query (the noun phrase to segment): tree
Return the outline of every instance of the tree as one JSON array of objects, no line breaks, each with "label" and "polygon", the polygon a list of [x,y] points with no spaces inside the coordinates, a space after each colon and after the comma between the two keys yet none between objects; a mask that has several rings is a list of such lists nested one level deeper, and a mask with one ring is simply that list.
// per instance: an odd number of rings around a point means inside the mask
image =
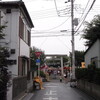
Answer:
[{"label": "tree", "polygon": [[81,66],[81,62],[84,62],[84,51],[75,51],[75,66],[81,67],[79,66]]},{"label": "tree", "polygon": [[[76,49],[75,54],[75,66],[80,67],[81,66],[81,62],[84,62],[84,51],[77,51]],[[71,51],[69,56],[71,61],[71,67],[72,65],[72,54]]]},{"label": "tree", "polygon": [[[7,98],[6,99],[7,89],[7,84],[9,80],[9,75],[7,69],[8,71],[7,64],[7,58],[9,57],[9,53],[6,47],[0,46],[0,100],[6,100]],[[4,30],[6,26],[0,26],[0,39],[4,39],[5,34],[4,36],[3,31]]]},{"label": "tree", "polygon": [[85,40],[86,38],[86,43],[85,44],[86,46],[90,46],[99,38],[100,40],[100,15],[96,15],[92,21],[90,22],[86,22],[86,24],[84,25],[86,25],[83,31],[84,31],[84,34],[82,36]]},{"label": "tree", "polygon": [[36,64],[36,59],[38,59],[36,55],[35,56],[35,52],[42,52],[42,53],[40,57],[40,62],[41,60],[40,65],[44,64],[45,60],[45,56],[44,51],[42,51],[42,50],[35,47],[34,47],[32,48],[31,49],[31,69],[33,70],[37,70],[38,66]]},{"label": "tree", "polygon": [[69,66],[70,67],[69,61],[69,57],[67,55],[63,57],[63,62],[64,64]]}]

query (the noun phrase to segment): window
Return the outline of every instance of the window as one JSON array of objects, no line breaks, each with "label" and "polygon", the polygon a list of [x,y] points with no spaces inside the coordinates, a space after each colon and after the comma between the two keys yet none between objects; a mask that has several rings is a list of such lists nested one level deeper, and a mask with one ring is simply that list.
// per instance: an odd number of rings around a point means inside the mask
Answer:
[{"label": "window", "polygon": [[95,57],[91,58],[91,63],[95,65],[97,69],[98,67],[98,57]]},{"label": "window", "polygon": [[27,75],[27,60],[23,59],[22,60],[22,73],[23,77],[25,75]]},{"label": "window", "polygon": [[11,13],[11,9],[6,9],[6,13]]},{"label": "window", "polygon": [[21,17],[19,17],[19,34],[20,38],[24,39],[24,24]]},{"label": "window", "polygon": [[28,30],[28,44],[30,47],[30,40],[31,42],[30,38],[31,40],[30,36],[30,32]]}]

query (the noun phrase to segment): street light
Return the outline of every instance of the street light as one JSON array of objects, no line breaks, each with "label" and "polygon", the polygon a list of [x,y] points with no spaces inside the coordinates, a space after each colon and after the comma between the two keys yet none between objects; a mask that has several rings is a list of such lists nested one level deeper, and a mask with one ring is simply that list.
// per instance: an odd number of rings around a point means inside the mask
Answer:
[{"label": "street light", "polygon": [[71,40],[72,46],[72,79],[73,79],[77,78],[75,76],[75,51],[74,38],[74,12],[73,8],[74,8],[73,0],[69,0],[64,3],[72,2],[71,3],[71,24],[72,30],[71,28],[72,32],[71,30],[72,34],[71,32],[72,38],[72,42]]}]

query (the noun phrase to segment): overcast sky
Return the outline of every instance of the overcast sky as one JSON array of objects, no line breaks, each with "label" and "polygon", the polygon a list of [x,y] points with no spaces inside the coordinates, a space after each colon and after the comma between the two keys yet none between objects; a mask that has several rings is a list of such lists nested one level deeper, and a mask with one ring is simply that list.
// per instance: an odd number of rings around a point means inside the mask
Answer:
[{"label": "overcast sky", "polygon": [[[71,45],[71,26],[70,9],[70,3],[71,2],[67,3],[64,2],[68,0],[22,0],[24,1],[26,6],[28,10],[34,25],[35,26],[32,30],[31,42],[31,46],[34,46],[39,48],[40,49],[44,50],[46,54],[69,54],[69,51],[70,53],[72,48]],[[94,0],[75,0],[74,5],[74,18],[78,18],[80,22],[81,22],[88,10],[91,4]],[[75,33],[75,50],[86,50],[86,48],[84,45],[84,41],[81,37],[83,27],[82,26],[78,32],[80,34],[76,35]],[[96,1],[91,11],[88,15],[85,20],[88,21],[92,20],[94,15],[99,14],[100,12],[100,1],[98,0],[96,0]],[[63,30],[68,30],[65,32],[60,32]]]}]

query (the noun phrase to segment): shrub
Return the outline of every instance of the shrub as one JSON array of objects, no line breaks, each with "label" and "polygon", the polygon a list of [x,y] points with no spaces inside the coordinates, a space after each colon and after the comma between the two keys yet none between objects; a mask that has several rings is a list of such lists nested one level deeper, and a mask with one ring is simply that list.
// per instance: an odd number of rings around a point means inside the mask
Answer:
[{"label": "shrub", "polygon": [[88,81],[89,82],[90,82],[100,85],[100,68],[95,68],[95,69],[92,67],[93,68],[89,67],[87,68],[76,68],[75,71],[76,78],[79,80],[79,79],[83,79]]},{"label": "shrub", "polygon": [[77,79],[87,79],[87,75],[88,71],[87,68],[76,68],[75,73]]},{"label": "shrub", "polygon": [[94,77],[93,82],[99,85],[100,85],[100,69],[99,68],[95,70],[95,74]]}]

